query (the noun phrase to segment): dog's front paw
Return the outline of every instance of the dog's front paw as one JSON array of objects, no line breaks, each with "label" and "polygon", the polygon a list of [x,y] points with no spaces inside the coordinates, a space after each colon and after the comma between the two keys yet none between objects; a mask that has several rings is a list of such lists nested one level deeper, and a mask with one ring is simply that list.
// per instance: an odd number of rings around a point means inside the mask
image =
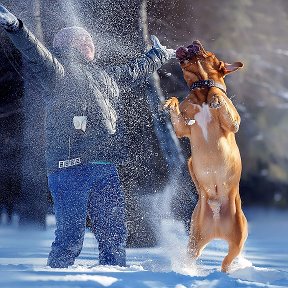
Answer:
[{"label": "dog's front paw", "polygon": [[171,98],[165,101],[163,108],[166,109],[170,111],[175,111],[179,110],[179,102],[177,98],[175,97],[171,97]]},{"label": "dog's front paw", "polygon": [[222,107],[224,103],[224,99],[220,96],[219,97],[216,93],[215,95],[213,95],[211,99],[208,104],[209,104],[209,107],[213,109],[218,109]]}]

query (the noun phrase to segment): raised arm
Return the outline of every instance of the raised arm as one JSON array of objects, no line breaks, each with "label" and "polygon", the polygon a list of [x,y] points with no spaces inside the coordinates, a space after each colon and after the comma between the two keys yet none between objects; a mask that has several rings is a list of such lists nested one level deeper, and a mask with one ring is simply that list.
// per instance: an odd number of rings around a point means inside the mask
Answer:
[{"label": "raised arm", "polygon": [[53,77],[47,79],[53,79],[54,77],[52,76],[64,77],[64,68],[58,61],[49,51],[25,26],[22,21],[18,19],[4,7],[0,4],[0,25],[6,30],[7,34],[15,46],[21,53],[28,63],[31,71],[40,82],[43,82],[44,79],[48,77]]},{"label": "raised arm", "polygon": [[167,49],[166,47],[161,45],[157,37],[152,34],[151,39],[153,43],[153,48],[141,56],[133,60],[126,64],[111,67],[107,69],[107,72],[112,75],[119,84],[124,83],[122,84],[128,83],[130,84],[140,79],[143,79],[151,74],[157,70],[166,62],[175,56],[175,50],[171,49]]}]

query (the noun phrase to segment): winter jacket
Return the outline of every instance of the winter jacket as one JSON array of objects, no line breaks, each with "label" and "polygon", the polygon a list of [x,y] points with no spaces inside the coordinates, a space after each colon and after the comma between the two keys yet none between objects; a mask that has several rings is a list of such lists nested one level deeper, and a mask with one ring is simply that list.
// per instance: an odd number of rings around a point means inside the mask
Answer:
[{"label": "winter jacket", "polygon": [[86,63],[70,50],[54,55],[38,41],[35,37],[20,20],[20,29],[13,32],[7,32],[10,38],[26,60],[34,77],[47,93],[46,102],[46,156],[48,173],[52,173],[58,169],[62,169],[91,162],[111,162],[117,164],[122,163],[126,156],[126,145],[124,124],[120,116],[121,112],[121,102],[119,96],[119,85],[131,85],[139,79],[144,78],[158,69],[168,59],[162,50],[153,48],[143,55],[125,65],[114,66],[103,69],[94,63]]}]

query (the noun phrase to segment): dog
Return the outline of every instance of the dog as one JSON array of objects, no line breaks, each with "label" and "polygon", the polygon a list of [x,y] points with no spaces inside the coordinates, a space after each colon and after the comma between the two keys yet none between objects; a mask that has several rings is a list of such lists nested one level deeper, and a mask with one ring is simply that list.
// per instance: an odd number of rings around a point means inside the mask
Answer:
[{"label": "dog", "polygon": [[207,244],[214,239],[222,239],[227,241],[229,246],[228,255],[223,259],[221,270],[226,273],[234,258],[240,254],[248,235],[247,221],[241,207],[241,201],[239,191],[239,184],[242,167],[240,153],[235,138],[235,134],[239,129],[240,117],[231,100],[227,97],[224,76],[243,67],[241,61],[230,64],[218,60],[215,54],[205,50],[202,44],[196,40],[187,48],[181,47],[176,50],[176,57],[180,62],[184,78],[190,88],[190,94],[179,104],[177,97],[172,97],[165,102],[164,107],[169,110],[172,123],[177,137],[188,137],[191,145],[191,156],[188,162],[189,171],[198,193],[199,198],[192,215],[188,248],[188,252],[194,259],[198,258]]}]

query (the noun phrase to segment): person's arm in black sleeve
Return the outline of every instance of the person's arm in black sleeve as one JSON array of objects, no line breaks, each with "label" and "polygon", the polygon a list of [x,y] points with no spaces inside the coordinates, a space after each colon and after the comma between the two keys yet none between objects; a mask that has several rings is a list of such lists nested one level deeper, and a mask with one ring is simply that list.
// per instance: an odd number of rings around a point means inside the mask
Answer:
[{"label": "person's arm in black sleeve", "polygon": [[34,36],[32,32],[28,30],[22,22],[22,21],[18,19],[4,7],[0,4],[0,25],[6,30],[7,34],[15,46],[21,53],[28,63],[31,71],[41,83],[45,78],[53,76],[64,77],[64,68],[58,61],[40,41]]},{"label": "person's arm in black sleeve", "polygon": [[107,72],[112,75],[117,82],[122,83],[131,83],[135,82],[140,79],[143,79],[151,74],[157,70],[165,63],[170,59],[175,57],[175,50],[171,49],[167,49],[166,47],[161,45],[157,37],[152,35],[151,39],[153,43],[153,47],[147,52],[141,56],[133,60],[126,64],[111,67],[107,69]]}]

